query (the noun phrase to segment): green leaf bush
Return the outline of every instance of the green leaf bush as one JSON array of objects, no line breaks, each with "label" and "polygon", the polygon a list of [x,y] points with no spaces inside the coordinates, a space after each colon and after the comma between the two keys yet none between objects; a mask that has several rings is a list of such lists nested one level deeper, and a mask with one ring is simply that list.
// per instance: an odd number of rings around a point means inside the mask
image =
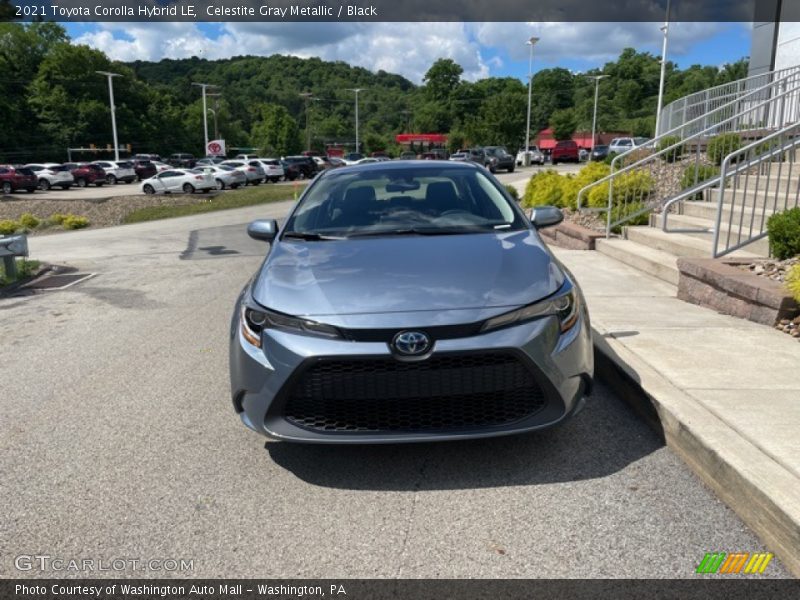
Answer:
[{"label": "green leaf bush", "polygon": [[707,149],[707,155],[709,160],[715,165],[720,166],[725,156],[741,148],[743,144],[740,136],[735,133],[726,133],[715,136],[708,142]]},{"label": "green leaf bush", "polygon": [[[680,145],[658,156],[667,163],[672,163],[680,159],[683,152],[683,145]],[[666,136],[659,141],[657,145],[657,150],[660,152],[672,146],[681,142],[681,138],[677,136]]]},{"label": "green leaf bush", "polygon": [[514,200],[519,201],[519,193],[516,187],[512,185],[509,184],[504,186],[506,190],[511,196]]},{"label": "green leaf bush", "polygon": [[71,230],[79,229],[87,227],[89,225],[89,221],[86,217],[69,214],[64,217],[62,222],[62,226],[64,229]]},{"label": "green leaf bush", "polygon": [[785,283],[788,290],[796,302],[800,303],[800,263],[790,268],[787,273]]},{"label": "green leaf bush", "polygon": [[33,215],[29,213],[24,213],[19,217],[19,222],[22,228],[29,229],[34,229],[39,226],[40,220]]},{"label": "green leaf bush", "polygon": [[[654,191],[655,183],[651,175],[645,171],[631,170],[617,177],[613,187],[612,206],[620,204],[633,202],[644,203]],[[588,205],[597,208],[608,207],[609,183],[605,182],[590,190],[588,194]]]},{"label": "green leaf bush", "polygon": [[561,207],[565,206],[564,201],[565,189],[567,186],[568,176],[563,176],[550,168],[533,175],[526,186],[522,201],[523,206],[530,207],[549,205]]},{"label": "green leaf bush", "polygon": [[19,223],[15,221],[7,219],[3,219],[5,220],[0,220],[0,235],[10,235],[14,233],[21,227]]},{"label": "green leaf bush", "polygon": [[[688,166],[683,170],[680,182],[682,191],[683,190],[693,187],[697,184],[701,183],[718,175],[720,171],[718,167],[711,165],[700,164],[698,165],[692,165]],[[699,192],[688,199],[701,200],[703,193]]]},{"label": "green leaf bush", "polygon": [[780,260],[784,260],[795,256],[800,255],[800,207],[796,207],[783,212],[773,214],[767,221],[767,227],[770,249],[774,257]]},{"label": "green leaf bush", "polygon": [[[611,211],[611,221],[612,223],[625,218],[644,209],[645,205],[639,202],[634,203],[614,205]],[[611,231],[615,233],[620,233],[623,226],[628,226],[647,225],[649,222],[649,211],[645,211],[623,223],[612,226]],[[606,219],[607,212],[600,214]]]}]

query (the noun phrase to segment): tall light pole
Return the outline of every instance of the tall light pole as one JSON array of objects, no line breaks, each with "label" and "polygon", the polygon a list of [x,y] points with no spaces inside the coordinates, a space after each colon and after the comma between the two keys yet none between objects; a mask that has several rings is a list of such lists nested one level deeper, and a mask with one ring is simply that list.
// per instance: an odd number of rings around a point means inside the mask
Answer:
[{"label": "tall light pole", "polygon": [[214,109],[210,108],[207,110],[213,113],[214,117],[214,139],[219,139],[219,133],[218,126],[217,115],[219,108],[219,97],[222,95],[219,93],[208,93],[207,97],[214,97]]},{"label": "tall light pole", "polygon": [[607,77],[607,75],[601,75],[591,76],[587,75],[586,78],[594,79],[595,83],[594,106],[593,112],[592,129],[592,143],[591,147],[593,153],[596,141],[596,123],[597,117],[598,97],[599,83],[600,79]]},{"label": "tall light pole", "polygon": [[532,62],[534,45],[541,39],[537,37],[532,37],[525,43],[530,46],[529,59],[528,84],[528,97],[527,116],[526,135],[524,145],[525,145],[524,162],[526,166],[530,164],[530,155],[529,153],[530,137],[531,105],[532,81]]},{"label": "tall light pole", "polygon": [[670,0],[667,0],[665,24],[660,28],[663,33],[663,38],[662,53],[658,99],[657,106],[655,133],[657,137],[659,134],[659,130],[663,99],[665,78],[666,61],[668,42],[670,11]]},{"label": "tall light pole", "polygon": [[304,92],[299,94],[299,96],[304,98],[305,102],[306,122],[307,146],[306,150],[310,152],[311,139],[311,135],[309,121],[309,101],[314,98],[312,92]]},{"label": "tall light pole", "polygon": [[119,74],[103,71],[96,71],[96,73],[106,76],[108,80],[110,107],[112,122],[112,127],[114,151],[114,160],[119,162],[119,149],[115,113],[115,104],[113,90],[113,78],[122,76]]},{"label": "tall light pole", "polygon": [[194,83],[193,81],[192,85],[196,86],[201,87],[202,91],[203,114],[204,136],[205,143],[204,150],[204,154],[207,150],[209,141],[208,131],[207,114],[208,111],[207,106],[206,90],[210,87],[218,87],[214,84],[200,83]]},{"label": "tall light pole", "polygon": [[351,91],[355,93],[355,122],[356,148],[355,150],[357,154],[359,151],[359,109],[358,96],[359,92],[363,91],[363,88],[348,88],[348,91]]}]

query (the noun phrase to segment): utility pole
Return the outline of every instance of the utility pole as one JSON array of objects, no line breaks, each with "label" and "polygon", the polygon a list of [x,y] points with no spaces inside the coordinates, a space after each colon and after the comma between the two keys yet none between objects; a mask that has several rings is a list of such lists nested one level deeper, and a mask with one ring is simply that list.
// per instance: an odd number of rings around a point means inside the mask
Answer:
[{"label": "utility pole", "polygon": [[663,33],[663,37],[662,54],[660,76],[659,89],[657,107],[655,131],[655,136],[659,135],[660,120],[662,108],[664,91],[666,62],[668,44],[670,9],[670,0],[667,0],[666,13],[666,17],[664,25],[660,28]]},{"label": "utility pole", "polygon": [[309,101],[314,98],[312,92],[303,92],[298,95],[303,97],[305,101],[306,122],[307,146],[307,151],[310,152],[311,148],[311,138],[310,123],[309,118],[310,106]]},{"label": "utility pole", "polygon": [[214,116],[214,139],[219,139],[219,134],[217,116],[219,108],[219,97],[222,95],[219,93],[210,93],[206,96],[214,98],[214,109],[209,108],[208,110],[211,111]]},{"label": "utility pole", "polygon": [[355,150],[357,154],[359,151],[359,109],[358,96],[359,92],[363,91],[363,88],[348,88],[348,91],[351,91],[355,93],[355,134],[356,140],[355,145],[356,147]]},{"label": "utility pole", "polygon": [[595,83],[594,106],[593,112],[592,129],[592,142],[591,149],[593,153],[596,141],[596,127],[597,115],[598,99],[599,81],[603,78],[607,77],[607,75],[599,75],[593,76],[587,75],[586,78],[594,79]]},{"label": "utility pole", "polygon": [[194,83],[193,81],[192,85],[196,86],[201,87],[202,91],[203,114],[204,136],[205,144],[204,149],[204,153],[207,153],[207,149],[209,141],[208,131],[207,114],[207,95],[206,90],[210,87],[219,87],[213,84],[201,83]]},{"label": "utility pole", "polygon": [[529,153],[530,137],[531,105],[532,85],[532,67],[533,51],[534,45],[541,39],[537,37],[532,37],[525,43],[530,46],[529,61],[528,84],[528,97],[527,116],[526,135],[524,143],[524,157],[523,164],[527,166],[530,165],[530,155]]},{"label": "utility pole", "polygon": [[114,151],[114,160],[119,162],[119,149],[115,113],[115,104],[113,90],[113,78],[122,76],[120,74],[103,71],[96,71],[96,73],[106,76],[108,80],[110,107],[112,122],[112,127]]}]

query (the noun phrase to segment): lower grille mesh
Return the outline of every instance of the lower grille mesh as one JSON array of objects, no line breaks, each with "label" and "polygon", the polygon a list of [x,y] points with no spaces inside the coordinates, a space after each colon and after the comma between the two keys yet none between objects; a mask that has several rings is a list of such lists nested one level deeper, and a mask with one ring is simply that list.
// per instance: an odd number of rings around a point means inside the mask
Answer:
[{"label": "lower grille mesh", "polygon": [[508,424],[530,416],[545,406],[544,395],[531,373],[516,356],[504,353],[433,356],[421,362],[401,362],[394,359],[329,359],[315,364],[303,372],[290,391],[283,416],[294,425],[323,432],[417,432],[467,429]]}]

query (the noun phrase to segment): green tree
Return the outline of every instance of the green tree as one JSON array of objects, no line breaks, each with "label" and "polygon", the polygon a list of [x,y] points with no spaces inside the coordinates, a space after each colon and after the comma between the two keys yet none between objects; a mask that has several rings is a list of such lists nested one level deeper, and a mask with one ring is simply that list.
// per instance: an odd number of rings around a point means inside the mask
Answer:
[{"label": "green tree", "polygon": [[300,150],[301,146],[298,124],[285,107],[275,104],[264,104],[260,110],[260,118],[253,126],[251,136],[251,143],[255,146],[260,148],[265,155],[285,155],[294,153]]},{"label": "green tree", "polygon": [[441,102],[449,102],[453,93],[460,82],[460,78],[463,73],[463,68],[451,59],[437,59],[424,76],[425,90],[425,95],[429,100]]},{"label": "green tree", "polygon": [[553,113],[551,120],[551,125],[553,129],[553,135],[556,140],[566,140],[570,139],[576,128],[577,121],[574,110],[570,109],[562,109]]}]

